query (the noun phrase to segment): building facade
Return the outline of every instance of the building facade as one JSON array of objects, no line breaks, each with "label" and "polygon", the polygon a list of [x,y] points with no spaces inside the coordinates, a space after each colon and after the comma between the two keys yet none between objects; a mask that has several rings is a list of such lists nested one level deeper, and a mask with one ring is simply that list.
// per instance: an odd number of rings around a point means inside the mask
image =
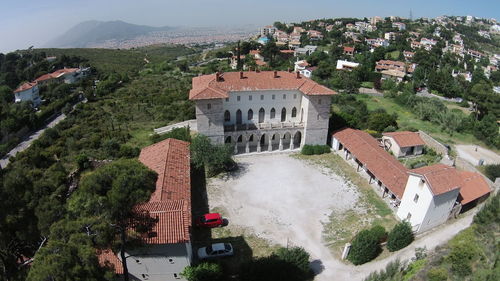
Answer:
[{"label": "building facade", "polygon": [[206,135],[215,143],[224,143],[233,145],[236,153],[243,153],[293,149],[298,148],[305,144],[326,144],[331,101],[331,97],[335,92],[305,77],[299,73],[280,71],[255,71],[253,72],[232,72],[220,74],[205,75],[193,78],[193,88],[190,92],[190,100],[195,101],[197,128],[199,133]]},{"label": "building facade", "polygon": [[16,103],[26,101],[31,101],[33,104],[33,106],[37,107],[41,104],[41,100],[39,94],[39,88],[36,82],[31,82],[29,83],[25,83],[18,87],[14,92],[15,97],[15,101]]}]

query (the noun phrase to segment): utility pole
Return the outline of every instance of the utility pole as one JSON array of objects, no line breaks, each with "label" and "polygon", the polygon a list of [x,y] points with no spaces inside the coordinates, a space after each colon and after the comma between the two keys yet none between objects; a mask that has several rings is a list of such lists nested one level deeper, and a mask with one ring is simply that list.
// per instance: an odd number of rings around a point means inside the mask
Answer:
[{"label": "utility pole", "polygon": [[237,69],[240,70],[241,70],[241,60],[240,56],[241,52],[240,47],[240,41],[238,41],[237,46]]}]

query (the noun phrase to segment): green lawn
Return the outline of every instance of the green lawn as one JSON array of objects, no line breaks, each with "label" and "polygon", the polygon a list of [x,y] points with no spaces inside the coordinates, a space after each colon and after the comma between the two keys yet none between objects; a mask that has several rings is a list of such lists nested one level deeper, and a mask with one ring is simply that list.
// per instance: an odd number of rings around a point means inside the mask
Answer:
[{"label": "green lawn", "polygon": [[440,127],[430,122],[421,120],[413,113],[409,110],[397,104],[388,98],[380,97],[376,97],[360,94],[356,95],[357,99],[366,102],[369,110],[374,110],[380,108],[384,108],[389,114],[396,113],[398,116],[398,124],[399,128],[403,129],[412,127],[424,131],[437,140],[445,144],[465,144],[478,143],[485,147],[487,147],[484,143],[476,139],[472,134],[464,133],[455,133],[452,135],[442,131]]},{"label": "green lawn", "polygon": [[366,88],[374,88],[374,83],[369,81],[365,81],[361,83],[361,87]]},{"label": "green lawn", "polygon": [[386,54],[385,57],[387,59],[397,60],[399,58],[400,52],[400,51],[395,50],[397,51],[393,51]]}]

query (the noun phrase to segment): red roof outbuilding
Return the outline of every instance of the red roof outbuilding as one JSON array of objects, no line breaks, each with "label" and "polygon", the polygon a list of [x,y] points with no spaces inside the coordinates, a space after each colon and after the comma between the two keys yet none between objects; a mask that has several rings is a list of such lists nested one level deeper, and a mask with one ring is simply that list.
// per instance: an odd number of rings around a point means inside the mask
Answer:
[{"label": "red roof outbuilding", "polygon": [[383,133],[384,136],[391,137],[397,143],[399,147],[406,147],[421,146],[425,145],[425,143],[418,133],[409,131],[401,131],[399,132],[391,132]]}]

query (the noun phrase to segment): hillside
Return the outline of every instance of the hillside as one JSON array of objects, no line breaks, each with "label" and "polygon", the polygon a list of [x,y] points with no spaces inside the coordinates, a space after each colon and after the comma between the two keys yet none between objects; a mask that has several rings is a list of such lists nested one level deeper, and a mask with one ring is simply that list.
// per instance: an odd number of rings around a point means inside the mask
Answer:
[{"label": "hillside", "polygon": [[122,40],[135,38],[135,37],[146,34],[153,31],[165,31],[172,30],[172,27],[153,27],[149,26],[132,24],[121,21],[109,21],[105,22],[97,21],[86,21],[76,25],[63,34],[46,43],[45,47],[68,48],[83,48],[98,44],[110,40]]}]

